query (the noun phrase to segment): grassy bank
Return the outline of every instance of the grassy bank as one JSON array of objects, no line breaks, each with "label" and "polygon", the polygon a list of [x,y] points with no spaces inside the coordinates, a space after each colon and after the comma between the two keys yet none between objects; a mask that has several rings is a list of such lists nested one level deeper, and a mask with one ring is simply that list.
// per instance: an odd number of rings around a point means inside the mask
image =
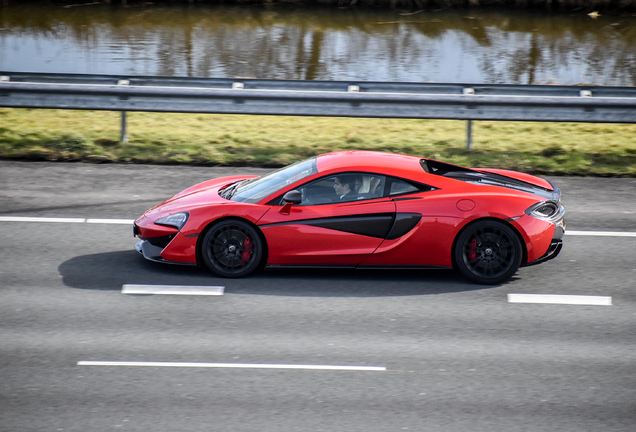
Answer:
[{"label": "grassy bank", "polygon": [[115,112],[11,109],[0,109],[0,158],[30,160],[179,164],[253,166],[272,167],[281,166],[313,155],[341,149],[364,149],[420,155],[472,167],[487,167],[511,169],[532,173],[547,174],[636,177],[636,125],[514,122],[473,122],[473,150],[466,150],[466,122],[445,120],[348,119],[338,118],[247,116],[148,113],[128,113],[129,143],[118,143],[120,114]]}]

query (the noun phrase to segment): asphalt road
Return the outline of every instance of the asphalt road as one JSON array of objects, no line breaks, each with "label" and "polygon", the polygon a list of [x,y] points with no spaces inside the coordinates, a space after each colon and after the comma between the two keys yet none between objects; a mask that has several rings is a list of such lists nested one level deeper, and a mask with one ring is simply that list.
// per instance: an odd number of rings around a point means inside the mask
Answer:
[{"label": "asphalt road", "polygon": [[[492,287],[472,285],[451,271],[268,271],[240,280],[220,279],[198,269],[162,265],[146,261],[134,251],[131,225],[0,221],[0,431],[403,431],[636,431],[636,237],[566,236],[564,250],[556,260],[523,269],[508,284]],[[133,219],[151,206],[198,181],[238,172],[261,173],[258,169],[0,162],[0,216],[16,216]],[[568,230],[636,232],[636,179],[619,179],[556,177],[567,211]],[[290,365],[331,365],[380,366],[387,370],[336,370],[175,367],[81,366],[80,361],[188,362]],[[226,290],[223,296],[122,295],[122,284],[222,285]],[[612,306],[596,306],[508,303],[507,293],[612,296]]]}]

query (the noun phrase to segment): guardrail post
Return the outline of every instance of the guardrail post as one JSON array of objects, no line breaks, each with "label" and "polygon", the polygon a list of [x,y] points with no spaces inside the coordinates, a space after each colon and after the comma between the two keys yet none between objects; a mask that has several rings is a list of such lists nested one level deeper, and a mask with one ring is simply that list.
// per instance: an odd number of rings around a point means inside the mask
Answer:
[{"label": "guardrail post", "polygon": [[121,126],[120,139],[120,143],[127,143],[128,141],[127,128],[127,112],[122,110],[121,115]]},{"label": "guardrail post", "polygon": [[[120,143],[127,143],[128,141],[127,126],[127,112],[125,111],[121,111],[121,115],[120,138]],[[118,85],[126,86],[130,84],[129,80],[119,80],[117,84]]]},{"label": "guardrail post", "polygon": [[[468,150],[472,149],[472,120],[467,120],[467,125],[466,146]],[[462,94],[466,96],[474,96],[476,91],[472,88],[465,88],[462,90]]]}]

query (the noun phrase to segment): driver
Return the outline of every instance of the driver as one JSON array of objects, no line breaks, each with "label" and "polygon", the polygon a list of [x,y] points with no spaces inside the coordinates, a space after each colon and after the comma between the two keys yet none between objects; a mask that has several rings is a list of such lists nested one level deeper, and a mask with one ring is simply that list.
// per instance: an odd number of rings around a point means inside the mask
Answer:
[{"label": "driver", "polygon": [[[338,196],[340,201],[346,201],[355,200],[358,198],[358,194],[355,188],[356,184],[356,177],[360,176],[348,175],[342,175],[335,178],[334,187],[335,192]],[[361,177],[360,179],[360,185],[361,183]]]}]

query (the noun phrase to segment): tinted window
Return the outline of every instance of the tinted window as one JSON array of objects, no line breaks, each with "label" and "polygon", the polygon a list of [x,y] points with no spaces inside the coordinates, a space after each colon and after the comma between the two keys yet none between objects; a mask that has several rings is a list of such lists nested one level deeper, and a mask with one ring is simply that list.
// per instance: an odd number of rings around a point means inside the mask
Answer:
[{"label": "tinted window", "polygon": [[321,178],[305,185],[299,189],[303,196],[303,201],[301,205],[318,205],[339,202],[355,201],[360,200],[377,198],[383,195],[385,184],[385,176],[366,173],[344,173],[342,174],[329,176]]},{"label": "tinted window", "polygon": [[388,177],[387,180],[387,189],[385,193],[389,196],[396,196],[414,193],[416,192],[429,191],[436,189],[427,185],[415,182],[406,181],[398,178]]},{"label": "tinted window", "polygon": [[390,196],[398,195],[416,192],[420,190],[419,188],[409,183],[396,179],[391,182],[389,193]]}]

